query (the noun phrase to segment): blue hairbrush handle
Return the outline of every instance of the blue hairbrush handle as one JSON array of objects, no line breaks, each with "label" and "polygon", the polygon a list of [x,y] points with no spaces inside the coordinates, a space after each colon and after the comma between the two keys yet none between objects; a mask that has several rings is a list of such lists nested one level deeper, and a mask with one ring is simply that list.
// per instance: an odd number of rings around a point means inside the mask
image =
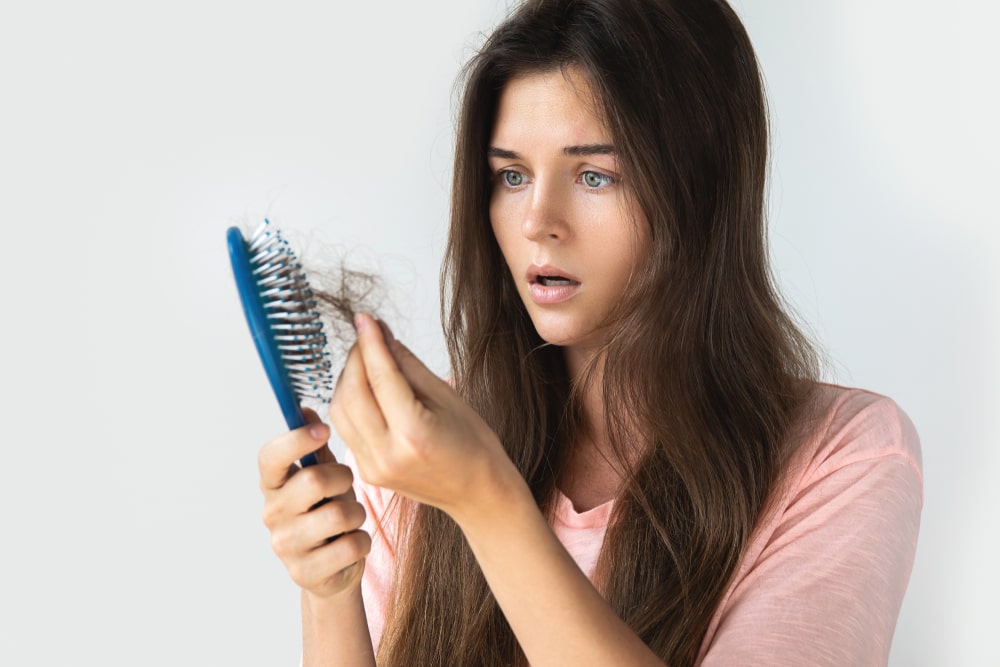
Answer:
[{"label": "blue hairbrush handle", "polygon": [[[289,430],[303,427],[308,423],[300,406],[300,400],[293,387],[277,346],[260,294],[257,280],[253,274],[253,268],[246,241],[238,227],[230,227],[227,232],[227,242],[231,264],[244,313],[260,358]],[[301,459],[301,466],[315,465],[319,460],[312,452]]]}]

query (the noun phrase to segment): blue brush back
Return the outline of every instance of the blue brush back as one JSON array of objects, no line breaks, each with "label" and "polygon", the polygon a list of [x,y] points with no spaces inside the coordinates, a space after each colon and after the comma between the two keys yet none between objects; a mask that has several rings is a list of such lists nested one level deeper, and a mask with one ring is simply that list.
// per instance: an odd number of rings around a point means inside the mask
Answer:
[{"label": "blue brush back", "polygon": [[[275,337],[287,333],[276,329],[272,311],[270,318],[259,275],[268,268],[258,259],[256,265],[247,241],[238,227],[230,227],[226,234],[230,260],[246,319],[261,361],[289,429],[295,429],[305,426],[307,422],[300,406],[300,396],[296,390],[282,353],[282,346]],[[288,299],[277,302],[287,310],[290,304],[297,310],[307,311],[314,302],[302,303],[303,299],[310,297],[310,293],[296,293]],[[314,367],[307,367],[309,382],[317,383],[315,372],[325,370]],[[302,458],[302,466],[312,465],[317,462],[315,453]],[[285,358],[291,346],[285,345]],[[302,338],[302,336],[285,336],[285,338]],[[286,249],[286,256],[295,256]]]}]

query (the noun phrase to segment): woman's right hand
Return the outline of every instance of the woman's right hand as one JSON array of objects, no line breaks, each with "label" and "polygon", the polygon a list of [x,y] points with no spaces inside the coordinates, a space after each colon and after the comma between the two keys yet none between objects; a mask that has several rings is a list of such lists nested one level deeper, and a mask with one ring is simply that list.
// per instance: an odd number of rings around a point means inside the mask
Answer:
[{"label": "woman's right hand", "polygon": [[[261,488],[265,498],[263,520],[271,535],[273,550],[282,561],[294,581],[307,593],[318,598],[336,598],[359,586],[372,539],[360,529],[365,517],[365,509],[356,499],[352,486],[353,476],[349,467],[337,463],[326,445],[331,431],[314,412],[306,410],[308,425],[276,437],[261,448],[258,459]],[[315,451],[320,463],[301,469],[296,462],[305,455]]]}]

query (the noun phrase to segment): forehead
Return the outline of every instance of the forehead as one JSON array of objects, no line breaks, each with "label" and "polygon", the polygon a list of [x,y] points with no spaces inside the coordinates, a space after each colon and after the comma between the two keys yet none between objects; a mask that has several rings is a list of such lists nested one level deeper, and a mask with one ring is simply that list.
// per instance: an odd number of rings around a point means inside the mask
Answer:
[{"label": "forehead", "polygon": [[554,141],[566,146],[600,142],[607,143],[610,137],[591,87],[586,77],[574,68],[564,68],[520,75],[510,80],[501,91],[491,142],[494,147],[516,141]]}]

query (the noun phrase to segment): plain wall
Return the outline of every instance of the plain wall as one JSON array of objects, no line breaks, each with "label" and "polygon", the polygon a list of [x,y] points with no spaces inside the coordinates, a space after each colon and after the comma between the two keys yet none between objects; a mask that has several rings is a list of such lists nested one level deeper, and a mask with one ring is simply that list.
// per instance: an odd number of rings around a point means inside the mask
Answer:
[{"label": "plain wall", "polygon": [[[2,421],[0,425],[0,665],[295,665],[299,654],[298,593],[269,547],[256,480],[256,449],[284,428],[243,322],[225,251],[224,229],[270,217],[288,231],[308,259],[328,258],[331,249],[387,276],[396,334],[441,373],[446,369],[438,316],[437,280],[448,207],[454,81],[460,66],[506,7],[500,0],[363,3],[178,2],[157,4],[101,1],[6,3],[0,8],[0,214],[3,224]],[[830,357],[830,379],[891,395],[909,412],[923,439],[926,501],[916,563],[894,642],[892,665],[1000,665],[994,634],[1000,495],[996,477],[1000,361],[997,354],[1000,239],[992,196],[997,190],[997,48],[991,32],[998,16],[991,2],[740,1],[736,4],[757,47],[769,89],[774,131],[770,237],[776,273],[788,297]]]}]

